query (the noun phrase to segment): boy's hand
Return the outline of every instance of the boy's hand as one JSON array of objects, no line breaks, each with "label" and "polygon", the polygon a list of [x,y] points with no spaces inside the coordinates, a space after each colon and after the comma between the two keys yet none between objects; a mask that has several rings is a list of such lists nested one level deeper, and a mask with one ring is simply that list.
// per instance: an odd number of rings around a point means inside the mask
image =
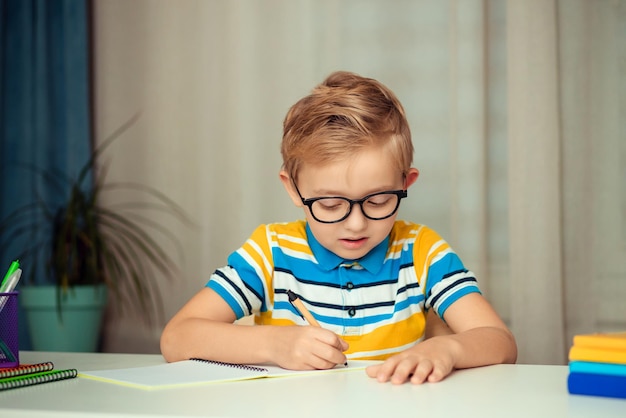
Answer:
[{"label": "boy's hand", "polygon": [[409,381],[415,384],[440,381],[454,370],[503,363],[515,363],[517,355],[516,339],[487,301],[479,293],[470,293],[457,300],[445,311],[445,324],[440,320],[427,319],[427,339],[402,352],[387,359],[384,363],[367,368],[367,374],[381,382],[389,382],[399,384]]},{"label": "boy's hand", "polygon": [[457,344],[450,337],[442,336],[429,339],[419,343],[413,347],[387,359],[384,363],[367,367],[366,372],[369,377],[375,378],[380,382],[390,382],[394,384],[401,384],[409,381],[414,384],[420,384],[424,382],[436,382],[440,381],[452,372],[456,363],[454,351]]},{"label": "boy's hand", "polygon": [[343,340],[331,331],[322,328],[310,326],[283,326],[274,328],[273,360],[278,366],[288,369],[295,370],[328,369],[334,367],[338,364],[344,364],[347,360],[343,352],[348,349],[348,343]]}]

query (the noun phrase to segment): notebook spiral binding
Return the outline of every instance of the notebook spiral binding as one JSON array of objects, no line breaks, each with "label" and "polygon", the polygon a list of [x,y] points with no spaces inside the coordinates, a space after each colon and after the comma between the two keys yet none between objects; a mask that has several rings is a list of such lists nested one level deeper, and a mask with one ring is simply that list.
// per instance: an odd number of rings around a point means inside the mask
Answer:
[{"label": "notebook spiral binding", "polygon": [[0,390],[12,389],[15,388],[40,384],[45,383],[67,379],[74,378],[77,376],[77,369],[69,369],[67,370],[50,371],[10,378],[0,383]]},{"label": "notebook spiral binding", "polygon": [[239,364],[223,362],[198,358],[191,358],[190,360],[202,362],[212,364],[228,367],[244,370],[260,372],[268,372],[268,370],[264,368],[242,364]]},{"label": "notebook spiral binding", "polygon": [[45,371],[49,371],[54,369],[54,364],[51,362],[42,362],[44,363],[29,364],[25,364],[17,366],[12,368],[8,368],[4,369],[0,368],[0,379],[5,378],[41,372]]}]

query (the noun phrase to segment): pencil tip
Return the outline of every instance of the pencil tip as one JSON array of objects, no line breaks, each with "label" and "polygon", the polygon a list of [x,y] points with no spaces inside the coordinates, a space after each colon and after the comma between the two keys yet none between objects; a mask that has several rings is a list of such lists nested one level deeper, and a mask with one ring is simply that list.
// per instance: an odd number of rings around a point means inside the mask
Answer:
[{"label": "pencil tip", "polygon": [[289,301],[292,302],[296,300],[297,298],[296,294],[289,289],[288,291],[287,289],[287,294],[289,298]]}]

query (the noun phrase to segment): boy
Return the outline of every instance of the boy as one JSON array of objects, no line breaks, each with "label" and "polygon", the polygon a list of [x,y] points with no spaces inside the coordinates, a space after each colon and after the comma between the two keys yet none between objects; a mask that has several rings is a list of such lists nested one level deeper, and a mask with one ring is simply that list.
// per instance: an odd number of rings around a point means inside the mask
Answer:
[{"label": "boy", "polygon": [[[326,369],[345,362],[350,358],[386,360],[365,370],[380,382],[405,383],[437,382],[456,369],[516,361],[516,341],[501,319],[479,292],[475,279],[448,245],[433,230],[418,224],[395,220],[398,206],[420,174],[412,165],[413,145],[403,108],[393,93],[379,82],[347,72],[335,72],[291,108],[285,117],[282,146],[283,166],[278,176],[295,205],[304,209],[305,221],[259,226],[245,244],[228,258],[228,265],[215,271],[207,284],[167,324],[161,338],[161,351],[168,362],[196,357],[232,363],[274,363],[287,369]],[[287,291],[292,291],[311,313],[320,326],[308,325],[290,301]],[[256,326],[237,326],[234,320],[254,313]],[[434,336],[426,339],[427,312],[429,329]]]}]

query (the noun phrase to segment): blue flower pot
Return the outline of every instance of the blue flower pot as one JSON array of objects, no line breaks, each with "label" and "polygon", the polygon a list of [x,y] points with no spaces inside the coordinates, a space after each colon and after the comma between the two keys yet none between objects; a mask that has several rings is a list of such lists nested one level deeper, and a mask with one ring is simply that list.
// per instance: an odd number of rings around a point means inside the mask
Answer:
[{"label": "blue flower pot", "polygon": [[98,348],[107,298],[107,285],[97,285],[95,286],[75,286],[61,296],[61,313],[60,317],[57,302],[57,286],[21,286],[20,291],[19,301],[25,314],[33,351],[95,352]]}]

